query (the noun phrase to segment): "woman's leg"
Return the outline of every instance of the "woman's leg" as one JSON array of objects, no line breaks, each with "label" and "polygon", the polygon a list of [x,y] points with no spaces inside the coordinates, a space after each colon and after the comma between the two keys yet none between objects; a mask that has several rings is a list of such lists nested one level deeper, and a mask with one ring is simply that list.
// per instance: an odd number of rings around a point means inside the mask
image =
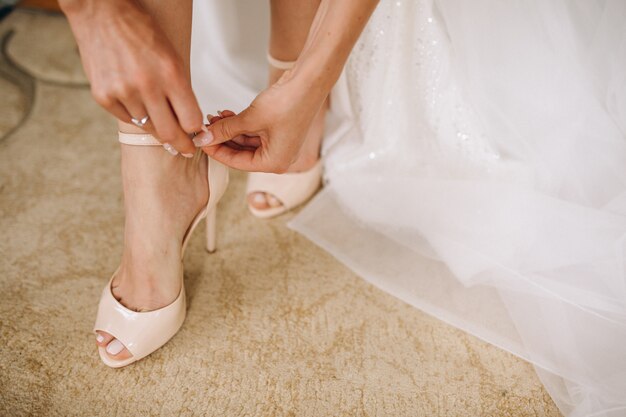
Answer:
[{"label": "woman's leg", "polygon": [[[320,0],[271,0],[271,26],[269,52],[274,58],[283,61],[295,61],[298,57],[304,46],[312,23],[319,6]],[[324,119],[327,108],[326,104],[320,111],[312,123],[300,155],[296,162],[291,166],[288,172],[299,172],[309,170],[318,160],[324,125]],[[279,206],[281,203],[271,195],[261,192],[248,195],[248,203],[259,210]],[[276,82],[284,72],[270,66],[270,84]]]},{"label": "woman's leg", "polygon": [[[148,311],[162,307],[174,301],[181,288],[180,274],[181,262],[180,255],[182,240],[186,230],[196,214],[205,206],[208,199],[208,187],[206,175],[206,157],[200,152],[192,159],[169,155],[162,147],[121,145],[121,158],[125,213],[124,247],[120,269],[112,283],[112,293],[125,307],[138,311]],[[189,71],[189,61],[192,1],[141,0],[141,4],[153,16],[169,38]],[[131,356],[121,343],[105,332],[99,332],[96,344],[107,347],[108,355],[118,361]],[[119,122],[120,131],[130,133],[144,133],[138,127]]]}]

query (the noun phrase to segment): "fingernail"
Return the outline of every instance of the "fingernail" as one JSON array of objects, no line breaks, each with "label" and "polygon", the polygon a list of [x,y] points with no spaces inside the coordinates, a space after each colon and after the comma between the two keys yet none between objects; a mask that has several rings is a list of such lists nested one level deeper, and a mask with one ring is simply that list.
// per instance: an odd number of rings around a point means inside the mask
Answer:
[{"label": "fingernail", "polygon": [[186,158],[193,158],[194,154],[190,153],[181,153],[182,156]]},{"label": "fingernail", "polygon": [[163,146],[165,149],[167,151],[172,155],[174,156],[178,154],[178,152],[171,144],[167,143],[163,143]]},{"label": "fingernail", "polygon": [[198,147],[206,146],[210,144],[213,140],[214,138],[212,132],[211,132],[207,130],[208,131],[206,131],[195,136],[192,140],[195,146]]},{"label": "fingernail", "polygon": [[[207,114],[207,120],[210,122],[215,116],[211,114]],[[204,125],[202,130],[205,131],[209,131],[207,130],[206,129],[206,125],[205,127]]]},{"label": "fingernail", "polygon": [[115,339],[109,343],[106,348],[107,352],[112,355],[116,355],[120,353],[124,348],[123,344],[122,344],[119,340]]},{"label": "fingernail", "polygon": [[103,335],[99,334],[97,334],[96,339],[99,343],[102,343],[104,340],[105,339]]},{"label": "fingernail", "polygon": [[217,112],[220,117],[224,117],[222,111],[217,111]]}]

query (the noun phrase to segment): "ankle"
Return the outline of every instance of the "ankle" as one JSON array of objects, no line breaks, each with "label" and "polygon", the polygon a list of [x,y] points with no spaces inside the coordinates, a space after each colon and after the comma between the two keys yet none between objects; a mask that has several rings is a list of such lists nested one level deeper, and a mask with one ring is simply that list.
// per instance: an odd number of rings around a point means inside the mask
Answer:
[{"label": "ankle", "polygon": [[113,281],[112,286],[113,293],[125,307],[137,311],[150,311],[167,305],[175,300],[180,290],[182,273],[182,262],[178,256],[178,260],[171,259],[169,263],[160,262],[153,259],[141,262],[137,260],[129,261],[123,261]]},{"label": "ankle", "polygon": [[165,222],[159,227],[167,227],[170,221],[192,222],[191,220],[207,202],[209,196],[207,174],[207,158],[201,153],[190,159],[179,157],[173,157],[157,147],[143,147],[122,145],[122,177],[126,216],[134,224],[136,219],[141,223],[157,219],[147,219],[145,213],[158,211],[158,219]]},{"label": "ankle", "polygon": [[179,179],[187,180],[195,178],[204,166],[204,176],[206,176],[206,160],[200,151],[192,158],[185,158],[177,156],[173,156],[166,152],[161,147],[153,146],[143,146],[121,145],[121,154],[122,176],[126,186],[128,180],[132,181],[132,185],[143,184],[147,186],[160,185],[164,182],[170,182],[174,179]]},{"label": "ankle", "polygon": [[173,157],[157,147],[122,146],[122,169],[125,211],[124,249],[120,269],[114,280],[114,295],[127,308],[144,311],[162,307],[174,301],[179,293],[182,277],[182,243],[184,235],[193,219],[208,202],[207,160],[205,155],[200,153],[191,159]]}]

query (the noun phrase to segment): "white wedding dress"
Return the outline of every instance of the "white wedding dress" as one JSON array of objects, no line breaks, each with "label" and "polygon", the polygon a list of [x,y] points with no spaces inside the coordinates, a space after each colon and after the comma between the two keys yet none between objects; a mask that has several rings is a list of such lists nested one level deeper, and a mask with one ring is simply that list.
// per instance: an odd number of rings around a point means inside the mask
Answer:
[{"label": "white wedding dress", "polygon": [[[416,307],[533,363],[542,381],[562,412],[568,416],[626,416],[626,0],[382,0],[358,43],[331,95],[331,108],[323,150],[326,187],[289,223],[368,281]],[[192,49],[192,79],[205,112],[228,108],[240,112],[266,84],[267,2],[237,0],[229,2],[195,1]]]}]

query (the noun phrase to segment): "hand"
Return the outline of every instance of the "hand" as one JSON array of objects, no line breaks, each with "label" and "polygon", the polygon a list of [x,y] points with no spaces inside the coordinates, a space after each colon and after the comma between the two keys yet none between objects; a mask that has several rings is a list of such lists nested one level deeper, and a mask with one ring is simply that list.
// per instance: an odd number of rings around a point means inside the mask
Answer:
[{"label": "hand", "polygon": [[313,119],[325,100],[327,93],[298,83],[287,71],[278,82],[271,86],[256,97],[249,107],[237,115],[228,111],[222,112],[222,117],[213,117],[208,129],[213,136],[213,141],[202,149],[212,158],[234,168],[247,171],[284,173],[297,158],[309,128]]},{"label": "hand", "polygon": [[[238,135],[230,140],[223,143],[226,146],[228,146],[235,150],[239,151],[244,150],[255,151],[261,144],[260,138],[257,136],[252,136]],[[218,111],[218,116],[210,115],[212,114],[207,115],[207,119],[211,125],[212,124],[218,122],[218,121],[228,117],[232,117],[237,114],[230,110],[224,110],[222,111]]]},{"label": "hand", "polygon": [[195,148],[188,134],[199,131],[203,128],[201,111],[194,95],[182,61],[167,38],[149,14],[134,1],[124,0],[67,1],[60,2],[76,37],[86,74],[91,84],[92,95],[98,103],[123,122],[131,123],[131,116],[140,119],[148,114],[149,121],[142,129],[156,136],[160,141],[169,143],[181,153],[195,153]]},{"label": "hand", "polygon": [[[199,137],[195,140],[209,156],[229,166],[242,170],[284,173],[297,158],[311,123],[338,78],[353,47],[379,0],[322,0],[320,4],[305,44],[293,68],[285,72],[279,81],[264,91],[240,114],[217,121],[209,127],[212,138],[207,135],[205,144]],[[240,138],[256,138],[259,146],[241,146]]]}]

